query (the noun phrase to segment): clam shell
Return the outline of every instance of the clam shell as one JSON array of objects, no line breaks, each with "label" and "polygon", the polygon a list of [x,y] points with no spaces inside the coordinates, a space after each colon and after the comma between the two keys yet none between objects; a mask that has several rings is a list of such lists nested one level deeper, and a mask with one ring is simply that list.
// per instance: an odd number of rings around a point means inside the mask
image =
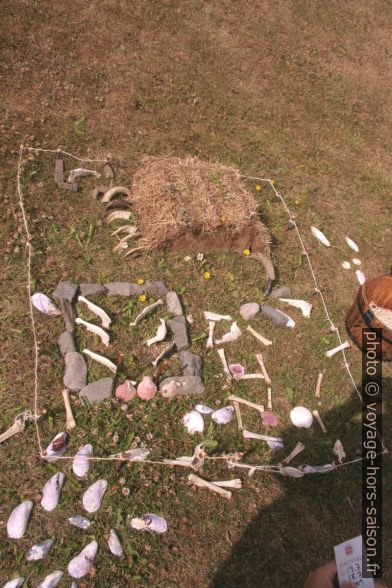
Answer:
[{"label": "clam shell", "polygon": [[186,414],[183,418],[183,424],[187,429],[189,434],[199,433],[203,432],[204,428],[204,420],[202,415],[198,412],[194,410]]},{"label": "clam shell", "polygon": [[60,315],[61,312],[50,299],[49,297],[42,293],[36,293],[31,296],[31,301],[34,307],[41,312],[48,315]]},{"label": "clam shell", "polygon": [[63,571],[57,570],[45,577],[45,579],[39,584],[37,588],[55,588],[60,581],[63,575]]},{"label": "clam shell", "polygon": [[90,543],[74,558],[69,562],[67,569],[70,576],[76,579],[81,578],[88,574],[90,570],[96,556],[98,549],[98,544],[95,540]]},{"label": "clam shell", "polygon": [[50,463],[54,462],[66,452],[67,446],[68,437],[67,433],[61,432],[55,436],[55,437],[48,446],[46,450],[45,460]]},{"label": "clam shell", "polygon": [[168,528],[167,521],[162,517],[151,513],[143,514],[140,518],[133,518],[131,521],[131,527],[137,530],[143,530],[152,531],[158,533],[165,533]]},{"label": "clam shell", "polygon": [[86,511],[92,513],[97,511],[100,507],[105,493],[108,485],[107,481],[101,478],[91,485],[84,493],[82,498],[82,502],[84,507]]},{"label": "clam shell", "polygon": [[85,517],[81,515],[75,515],[75,516],[68,518],[69,523],[74,526],[79,528],[85,530],[89,529],[91,525],[91,521]]},{"label": "clam shell", "polygon": [[217,410],[212,413],[211,417],[214,422],[218,424],[225,424],[229,423],[232,419],[234,414],[234,408],[231,406],[227,406]]},{"label": "clam shell", "polygon": [[6,583],[3,587],[4,588],[21,588],[23,585],[25,581],[25,579],[24,577],[20,577],[15,579],[14,579],[7,582]]},{"label": "clam shell", "polygon": [[86,457],[91,457],[93,453],[93,449],[91,444],[86,444],[77,452],[73,461],[72,467],[74,474],[78,477],[82,478],[87,474],[90,467],[91,463]]},{"label": "clam shell", "polygon": [[123,553],[123,549],[117,533],[114,529],[111,529],[110,532],[108,540],[108,545],[110,550],[112,554],[118,557],[122,557]]},{"label": "clam shell", "polygon": [[26,552],[26,559],[29,561],[36,561],[41,559],[45,557],[50,551],[54,542],[54,539],[49,539],[34,545]]},{"label": "clam shell", "polygon": [[137,388],[137,393],[140,398],[145,401],[149,401],[156,395],[157,391],[157,387],[152,378],[148,376],[144,376],[142,382],[140,382]]},{"label": "clam shell", "polygon": [[290,418],[292,422],[296,427],[301,428],[308,428],[312,425],[313,421],[313,416],[311,412],[306,408],[301,406],[298,406],[291,410],[290,414]]},{"label": "clam shell", "polygon": [[41,505],[43,509],[47,511],[51,511],[55,509],[59,502],[61,490],[64,482],[65,476],[62,472],[58,472],[50,478],[45,484],[43,488],[42,494]]},{"label": "clam shell", "polygon": [[33,507],[33,502],[28,500],[24,501],[14,508],[7,522],[7,533],[10,538],[17,539],[21,538],[24,534],[26,530],[30,514]]},{"label": "clam shell", "polygon": [[195,410],[204,415],[211,414],[214,412],[214,409],[213,409],[206,405],[200,404],[199,404],[195,406]]}]

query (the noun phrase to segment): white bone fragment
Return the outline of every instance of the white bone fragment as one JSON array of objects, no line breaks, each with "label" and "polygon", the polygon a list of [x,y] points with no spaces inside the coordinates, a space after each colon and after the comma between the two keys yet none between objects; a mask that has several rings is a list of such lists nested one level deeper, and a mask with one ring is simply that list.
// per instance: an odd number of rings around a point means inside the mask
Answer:
[{"label": "white bone fragment", "polygon": [[167,334],[167,329],[166,324],[164,319],[160,319],[160,324],[156,332],[155,336],[147,340],[145,343],[149,347],[154,344],[160,342],[164,340]]},{"label": "white bone fragment", "polygon": [[127,210],[116,210],[107,215],[106,219],[106,223],[109,224],[115,220],[129,220],[131,216],[131,211]]},{"label": "white bone fragment", "polygon": [[65,407],[66,413],[66,429],[69,430],[73,429],[76,425],[76,424],[72,410],[70,399],[69,391],[66,387],[62,392]]},{"label": "white bone fragment", "polygon": [[315,397],[318,399],[320,399],[321,386],[323,381],[324,375],[323,371],[318,374],[317,384],[316,385]]},{"label": "white bone fragment", "polygon": [[232,479],[234,480],[220,481],[214,481],[213,484],[220,487],[227,488],[233,488],[238,489],[242,488],[242,480],[240,479]]},{"label": "white bone fragment", "polygon": [[124,233],[131,236],[136,234],[137,230],[137,226],[125,224],[119,227],[114,231],[111,234],[111,236],[115,236]]},{"label": "white bone fragment", "polygon": [[226,375],[228,380],[232,381],[232,375],[229,369],[226,358],[225,353],[223,348],[221,348],[216,350],[221,360],[224,372]]},{"label": "white bone fragment", "polygon": [[160,298],[159,300],[148,306],[144,308],[142,312],[135,318],[134,322],[130,323],[130,326],[135,326],[146,316],[150,314],[157,308],[164,303],[163,302]]},{"label": "white bone fragment", "polygon": [[78,168],[71,170],[71,171],[68,178],[68,183],[73,183],[76,178],[81,177],[85,177],[89,175],[93,175],[97,178],[99,178],[100,174],[94,170],[91,170],[83,168]]},{"label": "white bone fragment", "polygon": [[218,486],[213,483],[207,481],[194,474],[189,474],[188,479],[191,483],[198,487],[204,487],[218,494],[227,499],[231,499],[232,493]]},{"label": "white bone fragment", "polygon": [[353,258],[352,260],[353,264],[358,266],[361,265],[361,260],[358,258]]},{"label": "white bone fragment", "polygon": [[106,191],[101,200],[102,203],[106,203],[113,199],[117,194],[123,194],[130,198],[131,198],[131,192],[128,188],[120,186],[115,186]]},{"label": "white bone fragment", "polygon": [[262,371],[264,378],[267,384],[271,384],[271,380],[266,370],[262,354],[260,353],[259,353],[255,355],[258,362]]},{"label": "white bone fragment", "polygon": [[288,304],[301,310],[304,317],[309,318],[312,307],[312,304],[308,303],[307,301],[295,299],[279,298],[279,300]]},{"label": "white bone fragment", "polygon": [[107,334],[102,328],[98,326],[83,320],[79,317],[75,318],[75,323],[83,325],[88,331],[93,333],[100,337],[101,340],[104,345],[108,347],[110,339],[108,332]]},{"label": "white bone fragment", "polygon": [[346,242],[350,248],[356,252],[359,252],[359,247],[357,245],[351,238],[347,237],[346,238]]},{"label": "white bone fragment", "polygon": [[343,446],[340,440],[338,438],[335,442],[333,449],[333,453],[338,459],[338,463],[342,463],[346,455],[344,451]]},{"label": "white bone fragment", "polygon": [[336,468],[335,464],[325,464],[320,466],[316,465],[314,466],[305,464],[301,464],[298,469],[304,473],[304,474],[308,474],[327,473],[335,469]]},{"label": "white bone fragment", "polygon": [[82,354],[83,353],[88,356],[92,359],[103,365],[108,368],[108,369],[114,373],[117,373],[117,366],[110,360],[106,357],[104,356],[91,351],[86,348],[82,350]]},{"label": "white bone fragment", "polygon": [[250,373],[252,374],[235,375],[234,378],[236,380],[242,380],[261,379],[265,379],[263,374],[261,373]]},{"label": "white bone fragment", "polygon": [[317,421],[321,429],[324,434],[328,431],[327,430],[317,410],[313,410],[313,415]]},{"label": "white bone fragment", "polygon": [[0,436],[0,443],[4,442],[6,440],[16,434],[23,431],[25,427],[22,421],[16,420],[13,425],[2,434]]},{"label": "white bone fragment", "polygon": [[160,361],[167,355],[168,355],[175,345],[174,341],[173,341],[169,343],[156,358],[155,360],[151,362],[154,367],[156,367],[159,362]]},{"label": "white bone fragment", "polygon": [[113,252],[116,252],[121,251],[128,248],[128,241],[129,241],[136,238],[140,236],[140,233],[133,233],[127,235],[120,240],[118,244],[113,247]]},{"label": "white bone fragment", "polygon": [[266,346],[272,345],[272,341],[269,340],[264,337],[256,331],[249,325],[248,325],[246,329],[257,339],[261,342]]},{"label": "white bone fragment", "polygon": [[351,347],[349,342],[346,340],[345,342],[334,348],[326,352],[325,355],[329,358],[336,354],[337,353]]},{"label": "white bone fragment", "polygon": [[279,464],[280,465],[279,472],[282,475],[287,477],[300,478],[304,476],[305,474],[304,472],[297,468],[289,466],[285,467],[284,467]]},{"label": "white bone fragment", "polygon": [[106,329],[110,327],[111,321],[111,319],[105,311],[97,305],[96,305],[91,302],[86,298],[83,296],[78,296],[78,301],[81,302],[85,303],[90,311],[101,319],[102,325]]},{"label": "white bone fragment", "polygon": [[136,253],[139,254],[140,252],[145,250],[145,248],[144,246],[140,246],[131,249],[124,254],[123,256],[124,260],[126,257],[130,257],[136,254]]},{"label": "white bone fragment", "polygon": [[246,439],[250,439],[259,440],[267,442],[272,442],[283,443],[283,441],[281,438],[270,436],[267,435],[254,433],[245,429],[243,431],[243,438]]},{"label": "white bone fragment", "polygon": [[346,261],[342,261],[341,266],[342,266],[344,270],[345,269],[347,270],[351,268],[351,266],[350,262]]},{"label": "white bone fragment", "polygon": [[262,405],[257,404],[247,400],[234,395],[230,395],[227,400],[238,402],[239,404],[243,404],[252,408],[260,412],[264,412],[264,406]]},{"label": "white bone fragment", "polygon": [[273,411],[272,410],[272,391],[270,387],[268,387],[267,390],[267,410]]},{"label": "white bone fragment", "polygon": [[316,237],[321,243],[327,247],[329,247],[331,246],[329,241],[326,237],[320,230],[313,226],[311,226],[311,231],[314,237]]},{"label": "white bone fragment", "polygon": [[121,459],[125,461],[132,462],[138,462],[146,460],[151,451],[150,449],[146,448],[135,448],[133,449],[126,450],[122,452],[110,455],[111,458]]},{"label": "white bone fragment", "polygon": [[286,458],[282,461],[282,465],[287,465],[299,454],[305,449],[305,445],[301,442],[298,442],[294,448]]},{"label": "white bone fragment", "polygon": [[228,321],[232,320],[232,317],[229,315],[223,315],[208,311],[204,311],[204,318],[208,321],[219,321],[223,320]]},{"label": "white bone fragment", "polygon": [[215,321],[209,321],[209,333],[208,338],[206,344],[206,348],[212,348],[214,345],[214,341],[213,336],[215,325],[216,324]]},{"label": "white bone fragment", "polygon": [[239,327],[238,327],[236,322],[233,322],[230,328],[230,331],[224,335],[223,336],[220,340],[216,340],[216,345],[219,345],[225,343],[232,342],[238,339],[242,334],[242,332]]},{"label": "white bone fragment", "polygon": [[234,401],[233,400],[233,404],[235,411],[237,419],[238,428],[240,431],[243,430],[242,416],[241,415],[240,406],[238,402]]},{"label": "white bone fragment", "polygon": [[163,459],[164,463],[171,465],[176,465],[184,467],[188,467],[196,471],[204,465],[204,461],[207,454],[204,450],[204,443],[200,443],[202,444],[197,445],[192,456],[184,456],[174,459]]},{"label": "white bone fragment", "polygon": [[355,273],[358,281],[361,285],[365,283],[366,279],[366,277],[364,273],[360,270],[356,270],[356,272]]}]

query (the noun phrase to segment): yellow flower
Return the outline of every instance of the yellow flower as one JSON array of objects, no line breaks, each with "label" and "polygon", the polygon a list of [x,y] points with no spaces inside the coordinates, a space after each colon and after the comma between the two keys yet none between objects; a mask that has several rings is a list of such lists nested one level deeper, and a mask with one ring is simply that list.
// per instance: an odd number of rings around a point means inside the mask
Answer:
[{"label": "yellow flower", "polygon": [[249,256],[251,253],[249,249],[245,249],[244,248],[243,253],[245,256]]},{"label": "yellow flower", "polygon": [[271,185],[274,185],[275,183],[275,181],[274,180],[270,180]]},{"label": "yellow flower", "polygon": [[206,280],[210,280],[211,278],[211,273],[209,271],[205,271],[203,274],[204,279]]},{"label": "yellow flower", "polygon": [[225,223],[226,221],[226,217],[222,216],[220,218],[221,223]]},{"label": "yellow flower", "polygon": [[255,186],[255,190],[257,191],[261,191],[262,190],[262,186],[258,184]]},{"label": "yellow flower", "polygon": [[143,294],[139,296],[139,301],[141,302],[145,302],[146,300],[146,296],[147,295]]},{"label": "yellow flower", "polygon": [[139,278],[137,281],[138,286],[139,285],[143,285],[145,281],[144,280],[143,278]]},{"label": "yellow flower", "polygon": [[297,199],[294,200],[296,201],[294,201],[296,205],[297,205],[301,202]]}]

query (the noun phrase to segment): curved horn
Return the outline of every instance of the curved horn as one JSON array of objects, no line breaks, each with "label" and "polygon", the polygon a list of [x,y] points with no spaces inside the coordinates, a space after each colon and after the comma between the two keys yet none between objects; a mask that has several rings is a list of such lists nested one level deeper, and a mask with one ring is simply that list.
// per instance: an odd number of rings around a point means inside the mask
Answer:
[{"label": "curved horn", "polygon": [[125,194],[127,197],[131,198],[131,192],[128,188],[120,186],[116,186],[112,188],[111,188],[105,192],[105,193],[101,200],[102,203],[106,203],[108,202],[112,199],[118,194]]},{"label": "curved horn", "polygon": [[275,280],[275,270],[272,262],[269,256],[265,255],[260,252],[253,252],[251,255],[252,258],[262,263],[265,269],[267,277],[267,281],[264,293],[267,297],[271,293],[272,287]]}]

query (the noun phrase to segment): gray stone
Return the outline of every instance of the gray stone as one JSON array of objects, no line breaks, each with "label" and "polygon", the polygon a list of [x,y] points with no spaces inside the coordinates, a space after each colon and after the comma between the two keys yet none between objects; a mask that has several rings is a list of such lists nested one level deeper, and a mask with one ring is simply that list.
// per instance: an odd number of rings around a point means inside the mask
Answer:
[{"label": "gray stone", "polygon": [[112,283],[108,283],[104,285],[107,291],[107,295],[112,296],[131,296],[140,295],[144,293],[144,287],[137,284],[133,284],[128,282],[114,282]]},{"label": "gray stone", "polygon": [[286,326],[288,322],[288,319],[286,315],[280,311],[269,306],[263,306],[263,304],[260,308],[263,313],[270,318],[273,322],[279,326]]},{"label": "gray stone", "polygon": [[87,378],[87,366],[83,356],[80,353],[71,351],[66,354],[64,359],[65,361],[65,371],[63,379],[64,386],[71,390],[76,392],[79,391],[86,386]]},{"label": "gray stone", "polygon": [[79,187],[78,184],[74,183],[59,183],[58,186],[60,188],[72,191],[77,192],[79,191]]},{"label": "gray stone", "polygon": [[285,286],[281,286],[272,290],[271,294],[271,298],[277,299],[278,298],[286,298],[291,297],[292,293],[291,289],[290,288]]},{"label": "gray stone", "polygon": [[179,396],[198,395],[203,394],[205,389],[200,377],[198,376],[182,376],[170,377],[165,379],[161,382],[159,388],[161,392],[166,383],[167,384],[173,381],[181,385],[177,386],[175,396]]},{"label": "gray stone", "polygon": [[54,179],[57,184],[63,184],[64,182],[64,162],[61,158],[56,158],[55,163]]},{"label": "gray stone", "polygon": [[182,316],[183,314],[181,303],[178,296],[176,292],[172,291],[169,291],[166,295],[166,300],[168,312],[173,316]]},{"label": "gray stone", "polygon": [[107,163],[104,166],[103,170],[104,174],[107,178],[112,179],[115,177],[115,174],[113,169],[112,166]]},{"label": "gray stone", "polygon": [[246,303],[241,306],[239,312],[241,317],[245,320],[249,321],[253,319],[256,314],[260,311],[260,306],[258,303],[252,302],[250,303]]},{"label": "gray stone", "polygon": [[81,296],[90,297],[104,295],[107,293],[107,289],[102,285],[101,284],[87,283],[81,283],[83,284],[79,284],[79,288]]},{"label": "gray stone", "polygon": [[57,301],[62,314],[66,330],[71,332],[75,332],[74,331],[76,327],[75,318],[76,318],[75,311],[73,305],[69,301],[65,299],[59,298]]},{"label": "gray stone", "polygon": [[67,281],[60,281],[53,293],[54,298],[57,300],[66,300],[72,303],[77,293],[78,289],[78,285]]},{"label": "gray stone", "polygon": [[197,376],[201,377],[202,373],[202,357],[189,351],[180,351],[179,356],[182,370],[184,376]]},{"label": "gray stone", "polygon": [[77,351],[75,342],[72,333],[68,331],[64,331],[60,336],[58,340],[58,344],[60,349],[60,352],[63,357],[69,352],[73,352]]},{"label": "gray stone", "polygon": [[153,296],[166,296],[166,295],[169,291],[169,290],[165,283],[161,281],[155,281],[147,280],[143,286],[144,290],[148,295]]},{"label": "gray stone", "polygon": [[174,337],[174,341],[178,352],[188,349],[190,345],[187,332],[187,324],[186,320],[184,316],[178,316],[169,321],[169,325],[173,333]]},{"label": "gray stone", "polygon": [[109,378],[103,378],[89,384],[82,389],[79,394],[79,398],[86,397],[91,404],[98,404],[101,402],[110,398],[112,394],[113,386],[113,378],[107,377]]}]

